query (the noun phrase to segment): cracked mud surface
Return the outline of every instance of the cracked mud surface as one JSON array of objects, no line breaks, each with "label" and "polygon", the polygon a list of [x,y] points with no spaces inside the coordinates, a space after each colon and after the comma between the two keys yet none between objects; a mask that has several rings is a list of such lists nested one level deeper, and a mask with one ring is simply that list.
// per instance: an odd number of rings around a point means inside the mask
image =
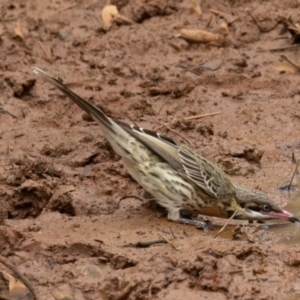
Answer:
[{"label": "cracked mud surface", "polygon": [[[214,240],[212,231],[207,233],[188,226],[169,222],[164,211],[149,200],[141,202],[133,198],[124,199],[118,206],[119,199],[124,196],[140,196],[141,189],[128,175],[120,160],[103,136],[99,127],[75,105],[50,85],[36,78],[30,66],[37,66],[68,83],[73,83],[73,89],[84,98],[102,108],[108,116],[155,130],[187,145],[225,170],[236,182],[263,190],[276,202],[297,214],[296,191],[289,195],[278,188],[289,181],[296,165],[291,162],[292,153],[300,149],[299,79],[297,74],[281,73],[273,69],[281,60],[281,52],[259,51],[291,45],[292,39],[288,32],[280,35],[282,25],[267,33],[261,33],[245,10],[250,9],[267,29],[272,27],[279,16],[291,17],[296,21],[299,4],[296,0],[274,3],[255,1],[202,1],[202,17],[190,12],[188,2],[151,0],[112,1],[122,13],[137,23],[127,26],[115,25],[107,32],[103,32],[100,12],[106,1],[65,2],[51,1],[10,2],[3,0],[0,5],[1,12],[0,35],[1,50],[0,63],[0,252],[4,257],[29,279],[40,299],[183,299],[298,299],[300,295],[299,279],[300,249],[296,242],[291,246],[279,241],[297,235],[298,226],[292,223],[284,233],[260,229],[258,224],[241,223],[238,227],[231,225],[224,234]],[[233,44],[225,48],[189,43],[174,37],[181,28],[217,31],[219,23],[225,19],[228,23]],[[7,280],[0,277],[0,296],[9,296]],[[210,8],[225,12],[225,18],[214,17],[206,29],[211,17]],[[162,241],[149,247],[133,247],[137,242]],[[190,116],[216,112],[217,114],[198,119],[183,120]],[[298,50],[283,52],[296,63]],[[51,64],[41,49],[40,44],[50,53]],[[0,271],[11,272],[0,264]],[[21,29],[23,39],[18,35],[17,26]],[[225,220],[209,219],[222,224]],[[163,243],[164,237],[172,243]]]}]

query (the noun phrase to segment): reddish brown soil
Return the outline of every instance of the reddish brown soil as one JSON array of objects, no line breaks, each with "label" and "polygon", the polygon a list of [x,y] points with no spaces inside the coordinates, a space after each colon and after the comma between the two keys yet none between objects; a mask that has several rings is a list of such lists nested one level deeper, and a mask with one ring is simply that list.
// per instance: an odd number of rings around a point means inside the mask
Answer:
[{"label": "reddish brown soil", "polygon": [[[15,266],[31,283],[39,299],[294,299],[300,298],[299,274],[300,249],[297,243],[291,247],[279,242],[282,235],[245,223],[217,238],[196,228],[169,222],[164,211],[149,201],[141,202],[133,198],[124,199],[118,208],[118,200],[125,195],[140,195],[140,187],[129,177],[120,160],[103,137],[100,128],[86,117],[81,110],[48,84],[36,78],[30,66],[37,66],[68,82],[88,81],[74,88],[81,95],[104,110],[109,116],[150,129],[159,128],[160,132],[188,145],[202,155],[219,165],[238,182],[264,191],[279,204],[286,205],[290,198],[278,188],[289,180],[294,169],[290,156],[300,148],[299,79],[298,75],[273,70],[284,54],[297,63],[297,51],[273,52],[260,50],[291,45],[292,39],[288,32],[280,35],[282,25],[267,33],[261,33],[245,10],[250,9],[266,28],[271,28],[280,15],[298,20],[299,1],[225,1],[202,1],[202,17],[190,12],[188,1],[131,0],[113,1],[122,13],[138,23],[128,26],[114,26],[106,34],[102,29],[100,13],[106,1],[65,2],[61,1],[14,1],[2,0],[0,6],[1,53],[0,58],[0,159],[0,247],[2,258]],[[189,43],[174,37],[181,28],[205,29],[211,17],[210,8],[224,12],[229,28],[233,43],[225,49]],[[163,237],[171,241],[142,248],[131,246],[136,243],[157,240]],[[0,277],[0,298],[9,297],[7,279]],[[184,122],[184,117],[213,112],[221,114]],[[216,31],[223,19],[215,16],[206,30]],[[214,71],[199,67],[204,61],[221,67]],[[292,223],[284,238],[296,233],[298,226]],[[51,54],[52,63],[48,62],[39,43]],[[17,23],[22,30],[23,39],[16,34]],[[0,271],[14,274],[0,263]],[[168,122],[173,131],[163,127]]]}]

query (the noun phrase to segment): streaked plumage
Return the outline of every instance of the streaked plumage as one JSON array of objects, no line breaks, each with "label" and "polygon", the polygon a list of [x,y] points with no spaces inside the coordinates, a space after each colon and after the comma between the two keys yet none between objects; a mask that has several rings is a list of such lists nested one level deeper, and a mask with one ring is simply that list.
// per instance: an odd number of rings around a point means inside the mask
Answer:
[{"label": "streaked plumage", "polygon": [[150,194],[154,197],[159,204],[167,209],[169,220],[194,225],[198,227],[203,227],[204,223],[196,220],[186,219],[181,216],[180,212],[187,212],[219,217],[228,218],[236,211],[235,219],[262,220],[278,218],[294,222],[299,220],[288,212],[283,210],[260,191],[236,184],[218,167],[186,147],[178,144],[171,139],[150,130],[144,129],[109,118],[98,108],[89,103],[70,90],[66,86],[38,68],[33,68],[34,72],[45,80],[53,84],[93,118],[100,126],[104,135],[108,140],[115,152],[121,156],[125,166],[131,176]]}]

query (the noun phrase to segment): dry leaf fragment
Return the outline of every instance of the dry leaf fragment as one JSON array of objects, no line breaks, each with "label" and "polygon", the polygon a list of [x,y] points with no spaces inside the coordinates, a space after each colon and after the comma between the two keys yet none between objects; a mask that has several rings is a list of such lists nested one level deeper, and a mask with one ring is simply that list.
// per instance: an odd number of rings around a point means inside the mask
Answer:
[{"label": "dry leaf fragment", "polygon": [[24,37],[22,33],[21,27],[19,21],[18,21],[15,28],[14,27],[14,32],[16,36],[19,36],[23,41],[24,39]]},{"label": "dry leaf fragment", "polygon": [[200,30],[196,30],[182,29],[179,34],[176,35],[177,38],[181,38],[184,39],[189,42],[206,43],[213,46],[220,47],[226,46],[230,44],[231,41],[227,24],[224,22],[220,24],[219,30],[219,34],[215,34],[207,31]]},{"label": "dry leaf fragment", "polygon": [[104,24],[103,27],[105,31],[109,30],[113,23],[114,19],[119,13],[117,7],[113,5],[106,5],[101,12],[101,16]]},{"label": "dry leaf fragment", "polygon": [[281,33],[285,33],[285,31],[289,31],[293,38],[293,43],[298,44],[296,43],[300,43],[300,24],[298,23],[294,23],[291,18],[286,19],[288,18],[281,17],[279,23],[281,23],[285,26],[284,27]]},{"label": "dry leaf fragment", "polygon": [[51,55],[46,49],[42,42],[38,41],[38,43],[46,59],[49,63],[52,63],[53,61]]},{"label": "dry leaf fragment", "polygon": [[299,72],[299,69],[295,68],[296,67],[287,63],[281,63],[283,64],[279,64],[274,67],[274,69],[280,72],[281,73],[286,72],[294,74]]},{"label": "dry leaf fragment", "polygon": [[85,264],[87,265],[82,265],[78,266],[72,270],[74,277],[77,277],[82,276],[87,277],[102,278],[103,276],[103,275],[99,268],[95,265],[89,264]]},{"label": "dry leaf fragment", "polygon": [[275,66],[274,69],[280,72],[288,72],[293,74],[300,73],[300,67],[291,61],[287,56],[283,55],[281,57],[285,62],[286,63],[282,63]]},{"label": "dry leaf fragment", "polygon": [[114,5],[106,5],[102,10],[101,12],[101,16],[104,24],[103,27],[104,30],[107,31],[111,28],[112,24],[115,22],[119,24],[133,24],[134,22],[130,19],[124,16],[120,15],[116,6]]},{"label": "dry leaf fragment", "polygon": [[218,69],[219,69],[223,62],[222,59],[216,59],[218,60],[213,60],[205,62],[206,63],[201,64],[201,68],[206,69],[213,71],[217,70]]},{"label": "dry leaf fragment", "polygon": [[53,291],[52,294],[56,300],[73,300],[74,298],[70,295],[67,293],[59,291]]},{"label": "dry leaf fragment", "polygon": [[197,1],[198,0],[190,0],[190,10],[200,16],[202,15],[202,11],[200,6]]},{"label": "dry leaf fragment", "polygon": [[1,272],[8,281],[9,283],[9,295],[11,298],[12,299],[33,299],[29,291],[22,282],[19,281],[14,277],[7,273],[3,271],[1,271]]},{"label": "dry leaf fragment", "polygon": [[[29,300],[38,298],[32,285],[28,279],[23,275],[19,272],[17,268],[9,263],[6,258],[0,255],[0,262],[13,272],[14,274],[19,280],[7,273],[3,271],[1,273],[8,278],[9,282],[9,292],[11,296],[11,299],[27,299]],[[21,296],[25,294],[25,297]],[[13,296],[16,295],[16,297]],[[29,294],[27,293],[30,292]]]}]

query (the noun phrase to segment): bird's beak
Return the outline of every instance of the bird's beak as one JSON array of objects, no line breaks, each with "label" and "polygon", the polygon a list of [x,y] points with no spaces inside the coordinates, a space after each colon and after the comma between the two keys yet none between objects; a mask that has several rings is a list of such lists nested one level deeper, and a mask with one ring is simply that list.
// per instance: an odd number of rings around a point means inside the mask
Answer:
[{"label": "bird's beak", "polygon": [[283,212],[277,212],[271,211],[273,212],[264,213],[277,219],[280,219],[288,221],[295,223],[296,222],[300,222],[300,220],[295,216],[289,212],[284,210],[281,211]]},{"label": "bird's beak", "polygon": [[239,214],[237,214],[236,218],[239,219],[258,220],[278,219],[291,222],[293,223],[298,222],[300,223],[300,219],[289,212],[284,210],[282,210],[278,212],[273,211],[269,212],[259,211],[259,212],[249,209],[242,209]]}]

